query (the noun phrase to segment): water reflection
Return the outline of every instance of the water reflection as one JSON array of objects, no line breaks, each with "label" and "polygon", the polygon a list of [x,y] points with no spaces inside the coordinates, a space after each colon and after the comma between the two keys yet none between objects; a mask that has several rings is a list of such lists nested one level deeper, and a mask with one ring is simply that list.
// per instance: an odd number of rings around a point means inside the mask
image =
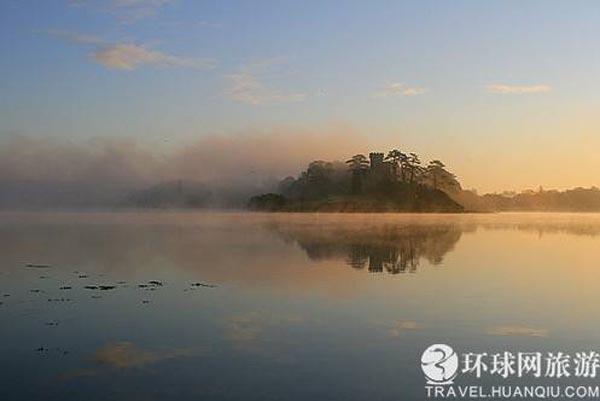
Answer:
[{"label": "water reflection", "polygon": [[160,213],[100,214],[0,214],[0,355],[6,363],[0,372],[5,379],[6,400],[91,400],[109,399],[247,400],[250,393],[257,399],[307,400],[422,399],[423,377],[419,369],[420,351],[432,343],[446,342],[460,349],[488,350],[499,345],[503,349],[589,349],[600,341],[597,314],[600,215],[460,215],[456,216]]},{"label": "water reflection", "polygon": [[450,224],[434,224],[430,225],[416,224],[392,224],[372,225],[358,228],[350,224],[341,224],[327,225],[317,224],[299,225],[280,223],[266,225],[271,230],[287,241],[296,243],[313,260],[317,261],[327,259],[344,259],[348,266],[357,269],[366,269],[373,273],[386,272],[392,274],[415,272],[422,259],[433,265],[441,264],[445,255],[454,249],[466,227]]}]

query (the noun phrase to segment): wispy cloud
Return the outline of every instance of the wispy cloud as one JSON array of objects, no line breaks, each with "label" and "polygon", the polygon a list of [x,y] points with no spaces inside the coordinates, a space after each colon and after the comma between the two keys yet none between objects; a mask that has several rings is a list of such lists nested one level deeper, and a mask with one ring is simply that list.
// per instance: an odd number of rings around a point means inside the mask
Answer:
[{"label": "wispy cloud", "polygon": [[108,12],[123,22],[134,22],[141,19],[154,16],[158,13],[160,9],[169,4],[174,2],[174,0],[114,0],[110,1],[102,0],[69,0],[69,5],[76,7],[86,7],[103,12]]},{"label": "wispy cloud", "polygon": [[170,54],[156,50],[151,49],[144,45],[126,42],[116,42],[112,43],[100,37],[73,32],[60,30],[48,30],[48,34],[74,44],[92,47],[91,59],[109,69],[122,70],[133,70],[143,66],[168,67],[182,67],[206,69],[214,68],[216,65],[216,60],[209,58],[202,58],[186,57]]},{"label": "wispy cloud", "polygon": [[500,326],[492,326],[487,328],[485,332],[489,335],[504,336],[518,336],[541,337],[548,337],[548,330],[529,327],[525,326],[511,325],[502,325]]},{"label": "wispy cloud", "polygon": [[46,31],[49,35],[62,39],[71,43],[77,44],[88,45],[102,45],[106,43],[106,41],[98,36],[92,35],[82,34],[69,31],[53,29]]},{"label": "wispy cloud", "polygon": [[223,28],[223,24],[222,23],[206,21],[204,20],[202,20],[197,22],[197,26],[210,28],[219,29]]},{"label": "wispy cloud", "polygon": [[372,95],[373,98],[381,98],[395,96],[408,96],[406,97],[421,95],[427,92],[427,89],[420,87],[414,87],[408,86],[403,83],[392,83],[387,85],[383,88]]},{"label": "wispy cloud", "polygon": [[531,85],[518,85],[496,84],[491,84],[486,86],[488,93],[501,94],[526,94],[543,93],[551,91],[551,86],[543,84]]},{"label": "wispy cloud", "polygon": [[164,6],[174,1],[172,0],[113,0],[113,10],[121,20],[133,21],[148,17],[154,16]]},{"label": "wispy cloud", "polygon": [[206,68],[214,68],[216,64],[214,60],[206,58],[193,58],[177,56],[149,49],[143,46],[129,43],[120,43],[104,47],[94,52],[92,56],[95,61],[110,69],[127,70],[133,70],[143,65],[166,67],[172,66],[177,67]]},{"label": "wispy cloud", "polygon": [[257,105],[271,103],[297,102],[302,101],[307,97],[304,93],[294,92],[286,92],[273,88],[267,86],[260,80],[258,76],[247,72],[227,75],[226,77],[229,81],[229,86],[225,94],[233,100],[252,105]]},{"label": "wispy cloud", "polygon": [[256,60],[248,64],[238,72],[233,74],[229,74],[224,77],[228,80],[228,86],[225,92],[226,96],[235,101],[253,105],[294,102],[299,102],[305,100],[307,94],[300,92],[286,91],[274,87],[266,83],[267,78],[267,72],[275,66],[283,63],[283,58],[267,58],[269,59]]}]

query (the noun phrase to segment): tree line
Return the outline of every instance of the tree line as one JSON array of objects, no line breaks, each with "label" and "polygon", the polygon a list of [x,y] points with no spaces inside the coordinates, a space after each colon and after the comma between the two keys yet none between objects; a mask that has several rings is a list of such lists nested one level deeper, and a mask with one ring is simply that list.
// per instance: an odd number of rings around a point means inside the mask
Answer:
[{"label": "tree line", "polygon": [[[449,192],[455,192],[461,190],[460,185],[455,175],[447,170],[445,164],[441,161],[437,159],[431,160],[427,165],[423,166],[418,154],[412,152],[405,153],[397,149],[393,149],[388,152],[384,159],[386,165],[391,167],[392,174],[388,177],[393,181],[398,181],[402,183],[428,185],[435,189],[439,189]],[[365,179],[369,179],[368,174],[371,168],[370,161],[364,154],[356,154],[346,161],[348,168],[352,173],[353,177],[353,184],[356,189],[357,183]]]},{"label": "tree line", "polygon": [[309,164],[306,170],[302,171],[297,178],[289,177],[280,182],[279,193],[291,198],[318,198],[331,195],[353,195],[381,193],[420,187],[427,187],[443,191],[448,193],[460,191],[461,187],[455,175],[448,170],[442,161],[435,159],[424,165],[417,154],[412,152],[406,153],[394,148],[376,160],[381,161],[377,166],[371,165],[371,159],[363,154],[356,154],[344,162],[338,161],[329,162],[320,160],[314,161]]}]

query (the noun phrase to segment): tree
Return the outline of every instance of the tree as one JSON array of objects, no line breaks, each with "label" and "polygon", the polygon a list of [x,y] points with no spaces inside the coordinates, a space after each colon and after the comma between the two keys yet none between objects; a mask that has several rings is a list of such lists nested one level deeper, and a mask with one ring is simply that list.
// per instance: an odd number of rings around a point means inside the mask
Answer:
[{"label": "tree", "polygon": [[408,157],[407,155],[406,165],[409,172],[409,181],[411,184],[415,182],[415,180],[419,178],[423,170],[421,166],[421,161],[416,153],[409,153]]},{"label": "tree", "polygon": [[407,157],[407,155],[396,149],[395,149],[388,152],[386,159],[392,162],[395,167],[395,172],[400,171],[401,179],[403,181],[405,181],[405,172],[403,167],[405,164]]},{"label": "tree", "polygon": [[456,176],[450,172],[446,170],[444,163],[438,160],[431,160],[426,169],[426,175],[429,182],[434,189],[441,189],[447,192],[454,192],[460,189],[460,185],[456,179]]},{"label": "tree", "polygon": [[361,172],[368,170],[369,166],[369,162],[366,156],[365,156],[361,154],[356,154],[358,155],[351,156],[353,157],[345,162],[349,165],[349,169],[354,172],[356,171]]},{"label": "tree", "polygon": [[441,181],[444,170],[445,165],[441,161],[436,159],[429,162],[429,164],[426,171],[429,178],[431,179],[433,188],[438,190],[438,186]]},{"label": "tree", "polygon": [[360,154],[352,156],[352,158],[346,161],[346,165],[347,163],[351,172],[352,170],[352,191],[355,193],[360,193],[362,190],[362,177],[369,167],[369,162],[366,156]]},{"label": "tree", "polygon": [[319,184],[326,184],[329,180],[330,177],[333,172],[333,168],[331,162],[320,161],[314,161],[310,163],[307,169],[307,178],[309,182]]}]

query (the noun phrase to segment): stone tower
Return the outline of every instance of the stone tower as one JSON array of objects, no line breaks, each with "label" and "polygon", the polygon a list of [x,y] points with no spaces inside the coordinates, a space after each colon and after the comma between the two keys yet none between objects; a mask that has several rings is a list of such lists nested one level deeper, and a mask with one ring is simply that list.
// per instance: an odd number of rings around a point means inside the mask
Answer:
[{"label": "stone tower", "polygon": [[370,162],[370,168],[372,172],[378,175],[383,173],[384,161],[384,154],[379,152],[372,152],[369,154]]}]

